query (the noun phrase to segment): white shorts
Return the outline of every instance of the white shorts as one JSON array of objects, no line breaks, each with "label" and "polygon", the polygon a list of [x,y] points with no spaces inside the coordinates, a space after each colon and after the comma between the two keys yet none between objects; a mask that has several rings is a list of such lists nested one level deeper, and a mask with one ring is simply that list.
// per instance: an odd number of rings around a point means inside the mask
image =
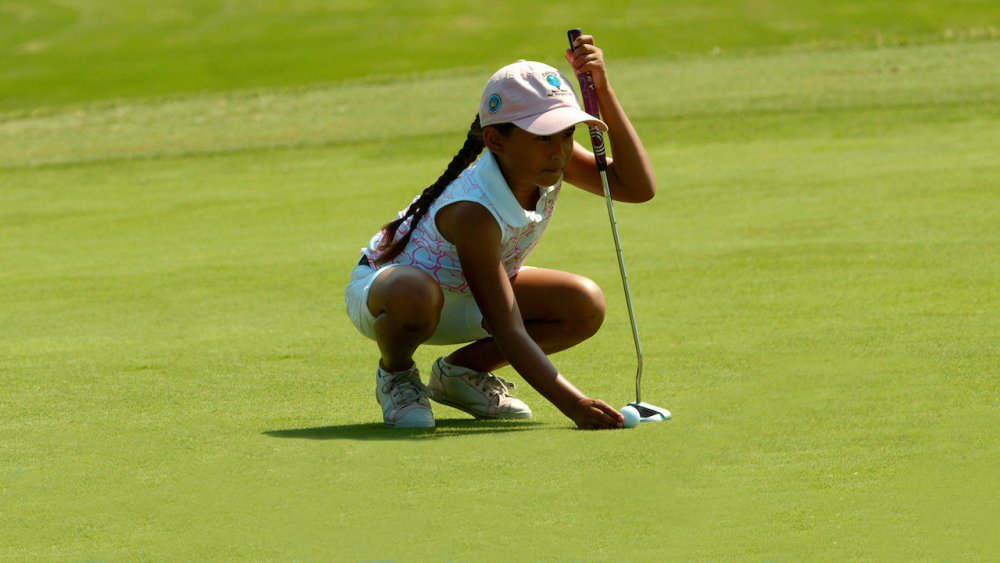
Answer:
[{"label": "white shorts", "polygon": [[[423,344],[442,345],[472,342],[488,337],[489,333],[483,327],[483,316],[471,293],[465,294],[444,290],[444,304],[439,324],[435,334]],[[377,277],[395,265],[388,265],[375,269],[367,265],[359,265],[354,269],[346,291],[346,303],[348,315],[356,328],[369,339],[376,340],[375,325],[376,317],[372,315],[368,305],[368,298],[371,287]]]}]

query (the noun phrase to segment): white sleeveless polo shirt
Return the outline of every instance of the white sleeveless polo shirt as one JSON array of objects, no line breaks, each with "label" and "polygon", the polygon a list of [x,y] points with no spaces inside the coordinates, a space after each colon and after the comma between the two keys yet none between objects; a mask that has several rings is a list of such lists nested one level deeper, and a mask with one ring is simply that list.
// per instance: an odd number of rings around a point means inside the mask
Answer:
[{"label": "white sleeveless polo shirt", "polygon": [[[450,204],[462,201],[471,201],[484,206],[495,218],[501,230],[501,260],[509,278],[516,275],[544,232],[552,216],[561,187],[561,181],[553,186],[540,189],[540,197],[534,210],[523,209],[509,188],[492,153],[487,149],[479,159],[456,178],[433,203],[428,213],[419,223],[403,252],[385,264],[394,264],[415,266],[431,275],[445,291],[471,294],[460,264],[455,246],[441,235],[436,226],[435,216],[439,210]],[[380,230],[362,251],[373,263],[379,255],[377,248],[383,236]],[[401,225],[396,236],[401,237],[412,228],[409,220]],[[404,216],[405,209],[396,216]]]}]

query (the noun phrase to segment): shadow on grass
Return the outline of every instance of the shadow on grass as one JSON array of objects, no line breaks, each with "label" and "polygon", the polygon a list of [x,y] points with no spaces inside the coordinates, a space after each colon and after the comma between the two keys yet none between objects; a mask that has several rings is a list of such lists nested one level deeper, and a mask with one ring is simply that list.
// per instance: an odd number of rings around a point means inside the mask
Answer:
[{"label": "shadow on grass", "polygon": [[373,423],[266,431],[265,435],[277,438],[324,440],[387,441],[410,440],[422,440],[471,435],[528,431],[542,427],[542,423],[531,421],[505,421],[458,419],[437,419],[435,429],[395,429],[386,427],[383,423]]}]

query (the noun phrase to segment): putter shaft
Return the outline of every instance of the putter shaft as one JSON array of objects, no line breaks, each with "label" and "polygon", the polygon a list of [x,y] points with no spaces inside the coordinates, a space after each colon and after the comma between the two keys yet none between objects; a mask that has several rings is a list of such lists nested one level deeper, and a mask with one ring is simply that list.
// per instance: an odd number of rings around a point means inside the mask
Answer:
[{"label": "putter shaft", "polygon": [[630,290],[630,285],[621,247],[615,212],[606,170],[600,170],[600,175],[613,236],[618,264],[625,296],[637,359],[636,384],[636,403],[641,403],[641,381],[643,365],[643,353]]}]

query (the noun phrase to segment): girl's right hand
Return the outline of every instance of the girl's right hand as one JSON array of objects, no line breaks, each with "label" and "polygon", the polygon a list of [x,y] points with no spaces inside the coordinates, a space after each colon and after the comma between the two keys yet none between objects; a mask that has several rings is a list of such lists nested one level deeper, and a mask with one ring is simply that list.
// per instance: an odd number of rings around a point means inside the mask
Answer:
[{"label": "girl's right hand", "polygon": [[584,397],[578,400],[569,416],[580,429],[612,429],[623,428],[624,422],[624,416],[618,411],[605,402],[601,400]]},{"label": "girl's right hand", "polygon": [[603,50],[596,46],[592,35],[581,35],[573,42],[573,48],[566,51],[566,58],[578,76],[585,73],[590,72],[596,88],[602,91],[608,84],[607,71],[605,65]]}]

